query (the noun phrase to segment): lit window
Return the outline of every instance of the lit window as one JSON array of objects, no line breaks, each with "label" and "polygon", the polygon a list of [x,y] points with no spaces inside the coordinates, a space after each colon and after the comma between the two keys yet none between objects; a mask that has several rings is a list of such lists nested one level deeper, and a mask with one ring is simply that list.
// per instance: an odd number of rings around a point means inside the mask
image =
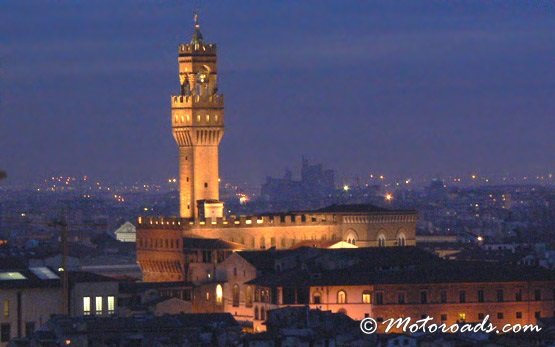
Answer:
[{"label": "lit window", "polygon": [[96,298],[95,296],[95,314],[97,315],[101,315],[103,310],[103,301],[101,296],[97,296]]},{"label": "lit window", "polygon": [[201,115],[197,115],[197,121],[200,122],[201,120]]},{"label": "lit window", "polygon": [[210,117],[207,113],[206,117],[206,121],[209,122],[210,118]]},{"label": "lit window", "polygon": [[223,289],[221,285],[219,283],[216,287],[216,303],[218,304],[222,304],[223,302]]},{"label": "lit window", "polygon": [[362,299],[363,303],[367,304],[371,304],[371,296],[370,292],[363,292],[362,297]]},{"label": "lit window", "polygon": [[464,313],[459,313],[458,318],[458,320],[462,322],[466,321],[466,314]]},{"label": "lit window", "polygon": [[3,313],[4,317],[9,317],[9,302],[8,300],[4,300],[3,305]]},{"label": "lit window", "polygon": [[108,296],[107,299],[107,306],[108,312],[109,314],[113,314],[115,310],[115,297],[113,296]]},{"label": "lit window", "polygon": [[83,314],[86,315],[90,315],[91,307],[91,298],[89,297],[83,297]]},{"label": "lit window", "polygon": [[217,123],[218,120],[218,115],[215,115],[214,118]]},{"label": "lit window", "polygon": [[342,290],[337,293],[337,303],[340,304],[345,304],[346,302],[346,292]]}]

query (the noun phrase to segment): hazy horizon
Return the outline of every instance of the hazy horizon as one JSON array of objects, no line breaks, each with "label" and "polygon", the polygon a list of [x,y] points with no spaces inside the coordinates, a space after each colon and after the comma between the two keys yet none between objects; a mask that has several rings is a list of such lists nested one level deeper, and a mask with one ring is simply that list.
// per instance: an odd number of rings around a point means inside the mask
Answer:
[{"label": "hazy horizon", "polygon": [[[554,3],[491,2],[374,1],[367,3],[344,1],[305,1],[297,3],[241,1],[232,2],[216,1],[199,4],[201,28],[206,41],[217,43],[220,91],[225,95],[226,132],[220,148],[221,177],[227,181],[261,184],[267,176],[282,176],[286,167],[298,171],[302,154],[345,177],[363,177],[370,172],[407,177],[474,173],[532,175],[555,171],[555,164],[549,155],[555,151],[555,73]],[[7,169],[11,181],[30,182],[52,175],[88,175],[111,181],[159,180],[177,176],[177,149],[171,134],[169,98],[178,91],[177,64],[177,44],[191,40],[193,7],[180,1],[140,2],[127,0],[76,2],[5,1],[0,6],[0,69],[0,169]]]}]

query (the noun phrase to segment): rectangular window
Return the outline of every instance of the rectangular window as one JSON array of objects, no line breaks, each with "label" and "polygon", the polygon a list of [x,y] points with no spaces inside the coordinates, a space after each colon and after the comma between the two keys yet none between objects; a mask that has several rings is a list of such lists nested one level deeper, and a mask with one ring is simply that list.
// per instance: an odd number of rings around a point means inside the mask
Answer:
[{"label": "rectangular window", "polygon": [[483,313],[478,313],[478,318],[481,322],[485,317],[485,314]]},{"label": "rectangular window", "polygon": [[108,314],[114,314],[115,310],[115,297],[113,296],[108,296],[107,299],[107,306]]},{"label": "rectangular window", "polygon": [[503,302],[504,300],[504,295],[503,290],[497,290],[497,301],[499,302]]},{"label": "rectangular window", "polygon": [[447,314],[441,314],[441,321],[447,321]]},{"label": "rectangular window", "polygon": [[421,291],[420,294],[420,301],[422,304],[426,304],[428,302],[427,297],[427,292],[425,291]]},{"label": "rectangular window", "polygon": [[9,300],[4,300],[3,305],[3,313],[4,317],[9,317]]},{"label": "rectangular window", "polygon": [[447,292],[446,290],[442,290],[440,293],[440,302],[443,303],[447,303]]},{"label": "rectangular window", "polygon": [[103,300],[102,296],[96,296],[95,299],[95,314],[98,315],[102,315],[103,307]]},{"label": "rectangular window", "polygon": [[484,299],[484,290],[478,290],[477,297],[478,295],[478,302],[482,302],[486,301]]},{"label": "rectangular window", "polygon": [[458,321],[461,322],[465,322],[466,320],[466,313],[462,312],[464,313],[459,313],[458,317]]},{"label": "rectangular window", "polygon": [[522,312],[516,312],[516,317],[517,319],[521,319],[522,317]]},{"label": "rectangular window", "polygon": [[10,324],[5,323],[0,325],[0,342],[9,342],[11,338],[11,329]]},{"label": "rectangular window", "polygon": [[460,303],[465,303],[466,301],[466,292],[464,291],[460,291],[459,294],[459,299]]},{"label": "rectangular window", "polygon": [[383,294],[382,292],[379,292],[375,293],[375,304],[378,305],[382,305],[383,303]]},{"label": "rectangular window", "polygon": [[369,293],[363,293],[362,295],[362,299],[363,303],[367,304],[371,304],[371,294]]},{"label": "rectangular window", "polygon": [[515,301],[519,302],[522,301],[522,290],[519,290],[519,291],[515,293]]},{"label": "rectangular window", "polygon": [[399,293],[398,294],[398,304],[405,304],[405,293],[401,292]]},{"label": "rectangular window", "polygon": [[83,315],[90,315],[91,311],[91,298],[89,297],[83,297]]},{"label": "rectangular window", "polygon": [[497,314],[497,318],[499,319],[503,319],[504,318],[504,314],[502,312],[498,312]]},{"label": "rectangular window", "polygon": [[534,300],[536,301],[540,301],[541,299],[541,289],[537,289],[535,290],[534,291]]},{"label": "rectangular window", "polygon": [[534,314],[535,318],[537,319],[541,318],[541,311],[536,311]]}]

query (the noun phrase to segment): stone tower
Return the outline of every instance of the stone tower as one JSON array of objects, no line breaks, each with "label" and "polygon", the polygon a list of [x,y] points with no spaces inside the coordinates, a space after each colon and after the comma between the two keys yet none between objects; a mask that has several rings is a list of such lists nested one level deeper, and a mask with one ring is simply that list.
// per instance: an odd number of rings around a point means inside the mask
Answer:
[{"label": "stone tower", "polygon": [[216,45],[205,43],[201,33],[197,13],[194,18],[194,32],[190,43],[178,45],[178,54],[180,90],[179,95],[171,97],[173,135],[178,145],[179,155],[180,217],[188,218],[222,217],[223,205],[219,200],[219,145],[224,133],[224,96],[218,93],[217,82],[217,62]]}]

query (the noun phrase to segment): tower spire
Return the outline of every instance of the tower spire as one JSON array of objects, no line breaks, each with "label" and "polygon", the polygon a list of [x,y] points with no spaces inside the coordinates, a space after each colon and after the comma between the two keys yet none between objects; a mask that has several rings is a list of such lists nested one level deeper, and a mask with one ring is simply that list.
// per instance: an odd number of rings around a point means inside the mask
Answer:
[{"label": "tower spire", "polygon": [[203,37],[200,31],[199,16],[198,11],[194,11],[194,32],[192,37],[191,44],[193,44],[196,46],[203,43]]}]

